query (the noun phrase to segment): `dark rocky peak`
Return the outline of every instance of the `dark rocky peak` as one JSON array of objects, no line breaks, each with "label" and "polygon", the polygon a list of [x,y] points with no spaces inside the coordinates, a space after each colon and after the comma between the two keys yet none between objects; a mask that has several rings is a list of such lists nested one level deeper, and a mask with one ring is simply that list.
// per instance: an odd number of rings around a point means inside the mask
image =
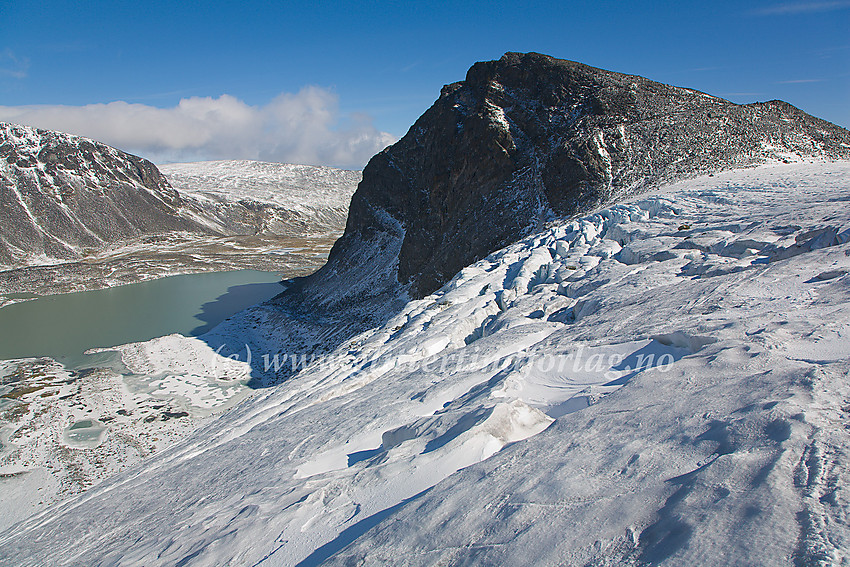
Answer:
[{"label": "dark rocky peak", "polygon": [[[497,61],[475,63],[464,81],[445,86],[439,98],[400,141],[373,157],[352,200],[345,234],[335,245],[328,264],[312,281],[330,283],[342,277],[358,282],[358,294],[365,299],[400,285],[416,298],[435,291],[463,267],[543,226],[552,217],[573,215],[665,182],[715,171],[798,157],[850,158],[850,132],[809,115],[782,101],[740,105],[696,91],[537,54],[508,53]],[[383,270],[359,273],[357,265],[366,256]]]}]

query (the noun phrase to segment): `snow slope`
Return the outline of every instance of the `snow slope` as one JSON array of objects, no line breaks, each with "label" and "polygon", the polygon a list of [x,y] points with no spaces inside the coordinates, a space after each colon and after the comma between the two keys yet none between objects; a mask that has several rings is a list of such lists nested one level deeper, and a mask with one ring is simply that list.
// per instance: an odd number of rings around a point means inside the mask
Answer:
[{"label": "snow slope", "polygon": [[344,226],[350,200],[362,176],[361,172],[336,169],[328,167],[271,163],[246,160],[219,161],[167,164],[158,167],[170,183],[189,203],[187,209],[194,209],[193,219],[219,232],[232,233],[236,229],[245,234],[245,226],[257,233],[300,235],[330,231],[337,232]]},{"label": "snow slope", "polygon": [[218,161],[167,164],[158,166],[174,188],[188,193],[221,196],[232,200],[246,198],[261,202],[288,206],[296,210],[311,210],[318,207],[347,209],[351,196],[362,176],[361,172],[318,166],[273,163],[245,160],[224,160]]},{"label": "snow slope", "polygon": [[[838,564],[848,560],[848,413],[850,354],[850,162],[766,166],[680,182],[526,238],[465,269],[437,293],[409,304],[384,326],[358,335],[280,386],[263,391],[174,446],[69,501],[31,517],[0,536],[0,561],[7,564],[153,565],[480,564]],[[153,347],[133,352],[165,365]]]}]

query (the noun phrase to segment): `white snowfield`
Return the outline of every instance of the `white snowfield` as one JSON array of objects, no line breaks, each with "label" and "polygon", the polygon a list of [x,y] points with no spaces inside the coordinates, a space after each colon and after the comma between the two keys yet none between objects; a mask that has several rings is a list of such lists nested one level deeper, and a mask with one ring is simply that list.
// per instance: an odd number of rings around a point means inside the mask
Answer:
[{"label": "white snowfield", "polygon": [[[318,166],[273,163],[245,160],[222,160],[216,161],[168,164],[157,166],[175,190],[202,203],[207,202],[223,204],[238,202],[254,203],[263,206],[274,206],[285,210],[291,217],[309,219],[312,226],[344,226],[350,199],[362,177],[362,172]],[[204,224],[210,224],[209,215],[202,215],[195,219]]]},{"label": "white snowfield", "polygon": [[175,189],[189,193],[221,197],[227,200],[245,198],[260,202],[277,204],[299,210],[303,208],[347,208],[353,193],[362,176],[360,171],[343,170],[329,167],[262,162],[247,160],[222,160],[218,161],[165,164],[158,167]]},{"label": "white snowfield", "polygon": [[382,328],[363,333],[278,387],[263,390],[181,442],[71,500],[26,519],[0,536],[0,563],[19,565],[316,565],[320,564],[489,565],[818,565],[850,562],[850,439],[847,428],[850,399],[850,162],[766,166],[682,182],[529,237],[467,268],[435,295],[412,302]]}]

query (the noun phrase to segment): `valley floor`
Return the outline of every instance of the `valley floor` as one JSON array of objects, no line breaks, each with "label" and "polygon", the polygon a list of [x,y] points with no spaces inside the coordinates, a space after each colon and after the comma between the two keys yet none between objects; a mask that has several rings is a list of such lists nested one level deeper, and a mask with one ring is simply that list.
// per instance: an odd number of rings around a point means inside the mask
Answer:
[{"label": "valley floor", "polygon": [[292,277],[307,275],[322,266],[327,259],[327,254],[341,231],[305,236],[260,235],[254,236],[214,236],[185,233],[171,233],[118,244],[108,249],[92,253],[83,260],[21,267],[0,272],[0,306],[32,297],[117,286],[169,276],[183,274],[250,269],[285,272]]},{"label": "valley floor", "polygon": [[[677,183],[528,237],[465,269],[436,294],[410,303],[383,326],[354,337],[279,386],[265,389],[170,447],[66,501],[31,516],[0,535],[0,562],[19,565],[284,565],[353,564],[714,565],[843,564],[850,560],[850,478],[848,474],[850,387],[850,162],[771,165]],[[126,365],[180,383],[223,376],[198,362],[211,360],[193,340],[177,336],[123,348]],[[212,332],[219,341],[254,343],[259,355],[299,355],[297,338],[270,303],[252,308]],[[228,359],[225,378],[252,371],[243,360]]]}]

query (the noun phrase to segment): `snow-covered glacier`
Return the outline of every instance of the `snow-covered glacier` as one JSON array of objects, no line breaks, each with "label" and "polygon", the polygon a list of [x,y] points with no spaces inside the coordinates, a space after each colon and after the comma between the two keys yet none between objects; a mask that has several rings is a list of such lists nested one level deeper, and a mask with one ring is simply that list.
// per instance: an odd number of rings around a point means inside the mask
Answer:
[{"label": "snow-covered glacier", "polygon": [[[558,222],[467,267],[434,294],[409,303],[382,326],[353,337],[279,385],[264,389],[180,442],[66,502],[38,513],[0,535],[0,561],[5,564],[142,565],[445,565],[840,564],[850,559],[847,414],[850,410],[850,162],[801,162],[725,172],[671,184],[581,217]],[[167,373],[171,358],[186,372],[221,380],[222,367],[187,369],[172,338],[162,347],[135,348],[133,363]],[[260,327],[267,352],[254,352],[253,364],[297,361],[302,353],[273,350],[286,336],[287,328]],[[261,305],[224,324],[216,336],[239,343],[255,320],[272,307]],[[230,359],[224,373],[250,373],[246,363]]]}]

